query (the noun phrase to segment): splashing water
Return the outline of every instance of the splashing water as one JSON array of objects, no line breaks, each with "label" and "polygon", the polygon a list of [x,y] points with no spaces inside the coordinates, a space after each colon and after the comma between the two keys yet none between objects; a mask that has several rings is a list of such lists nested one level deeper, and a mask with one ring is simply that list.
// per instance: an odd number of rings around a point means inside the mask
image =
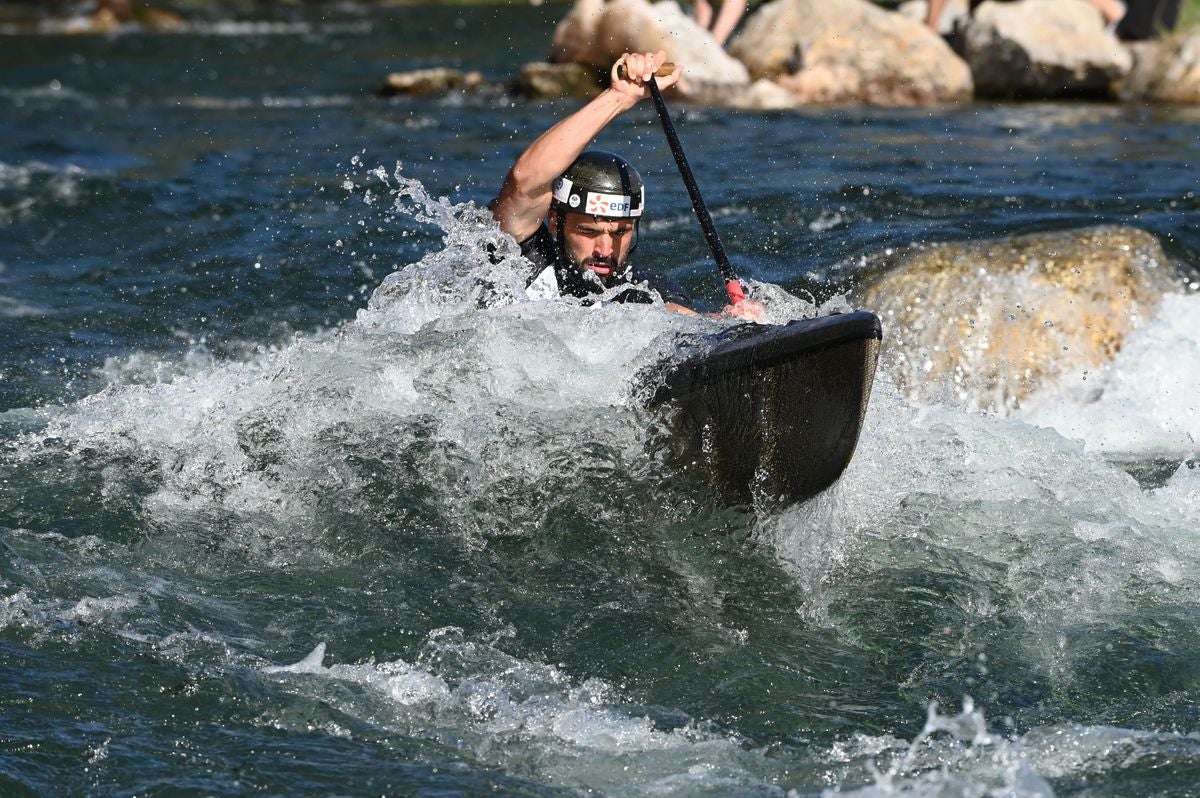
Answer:
[{"label": "splashing water", "polygon": [[[1146,596],[1184,608],[1198,603],[1194,517],[1200,481],[1186,463],[1153,492],[1055,431],[942,405],[912,406],[880,379],[857,456],[838,485],[813,501],[768,517],[717,506],[702,491],[664,475],[646,445],[655,425],[634,401],[636,376],[712,324],[648,307],[528,299],[518,251],[482,208],[431,197],[420,182],[376,168],[360,196],[371,211],[441,229],[442,246],[389,275],[354,320],[228,361],[200,352],[167,364],[142,355],[111,369],[111,386],[65,408],[41,407],[3,457],[7,471],[55,474],[44,489],[74,491],[89,508],[80,518],[125,517],[126,534],[73,538],[6,533],[5,547],[56,576],[50,584],[10,573],[0,626],[44,644],[108,634],[153,655],[268,696],[255,708],[254,727],[347,740],[399,739],[463,773],[485,767],[540,785],[613,794],[883,795],[1050,796],[1048,777],[1122,768],[1119,752],[1179,746],[1180,736],[1144,737],[1119,725],[1064,727],[1023,704],[994,672],[1036,673],[1041,701],[1061,704],[1106,676],[1096,652],[1133,644]],[[833,702],[887,703],[894,688],[820,675],[834,663],[900,648],[893,629],[912,646],[885,679],[929,715],[910,743],[890,734],[808,728]],[[280,626],[210,632],[214,617],[238,628],[242,604],[280,584],[320,586],[299,608],[270,598]],[[937,714],[947,686],[965,683],[1010,717],[997,734],[970,701],[952,718]],[[738,686],[765,666],[797,703],[779,707],[768,692],[742,695]],[[788,315],[810,315],[819,309],[765,283],[757,290]],[[355,629],[315,650],[311,629]],[[788,673],[796,649],[819,661],[812,672]],[[1178,667],[1162,689],[1186,685],[1195,672]],[[312,650],[293,666],[275,651]],[[1151,656],[1130,666],[1148,682]],[[1055,755],[1055,740],[1074,744],[1072,757]],[[1112,714],[1132,726],[1135,713],[1117,706]],[[711,708],[713,689],[731,710]]]},{"label": "splashing water", "polygon": [[[141,383],[119,383],[61,410],[44,409],[45,428],[25,437],[21,455],[32,462],[100,460],[108,493],[121,494],[135,484],[158,485],[144,498],[143,509],[160,520],[219,511],[245,519],[271,516],[273,525],[309,518],[329,503],[365,504],[389,480],[402,495],[429,494],[434,505],[456,518],[487,516],[479,510],[493,504],[534,507],[557,495],[574,496],[600,472],[637,480],[652,479],[657,465],[646,452],[647,418],[633,399],[636,379],[688,337],[712,331],[711,321],[662,312],[661,308],[601,303],[587,308],[572,298],[536,303],[524,293],[525,262],[485,209],[434,198],[397,168],[390,177],[381,167],[369,171],[368,205],[388,195],[391,205],[379,206],[386,219],[411,218],[442,230],[444,246],[387,276],[357,318],[332,331],[299,337],[279,347],[261,347],[245,360],[220,362],[196,352],[188,365],[129,364],[109,371],[122,380],[140,374]],[[520,518],[502,512],[485,524],[520,529]]]}]

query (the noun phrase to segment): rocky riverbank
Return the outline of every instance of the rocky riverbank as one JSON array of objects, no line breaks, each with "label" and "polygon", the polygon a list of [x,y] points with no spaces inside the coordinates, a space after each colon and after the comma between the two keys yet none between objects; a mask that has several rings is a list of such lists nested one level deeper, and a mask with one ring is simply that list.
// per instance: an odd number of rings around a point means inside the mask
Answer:
[{"label": "rocky riverbank", "polygon": [[[454,91],[505,91],[536,97],[591,96],[605,84],[607,67],[624,51],[664,49],[688,71],[674,96],[695,103],[773,110],[819,103],[895,106],[950,103],[981,99],[1025,100],[1071,98],[1133,102],[1200,103],[1200,26],[1146,41],[1122,42],[1089,0],[985,0],[970,14],[964,0],[949,0],[936,33],[924,24],[927,0],[908,0],[893,8],[863,0],[771,0],[751,10],[726,48],[721,46],[674,0],[577,0],[564,14],[546,50],[547,61],[526,65],[518,75],[504,77],[440,68],[390,75],[378,91],[382,94],[424,94]],[[8,5],[5,22],[24,8],[22,29],[80,33],[109,33],[121,30],[175,31],[186,28],[187,4],[151,3],[140,0],[53,1]]]},{"label": "rocky riverbank", "polygon": [[[675,96],[696,103],[757,108],[784,108],[816,103],[860,103],[893,106],[962,102],[977,98],[1020,100],[1074,98],[1136,102],[1200,102],[1200,27],[1147,42],[1121,42],[1093,4],[1083,0],[984,0],[970,16],[963,5],[948,37],[936,34],[923,23],[925,0],[915,0],[892,10],[861,0],[773,0],[753,10],[725,50],[673,0],[578,0],[555,30],[546,63],[530,64],[506,84],[509,90],[537,96],[585,96],[600,90],[606,79],[605,70],[624,51],[664,50],[689,70]],[[484,85],[447,73],[445,86],[430,85],[425,74],[390,76],[383,93],[416,93]]]}]

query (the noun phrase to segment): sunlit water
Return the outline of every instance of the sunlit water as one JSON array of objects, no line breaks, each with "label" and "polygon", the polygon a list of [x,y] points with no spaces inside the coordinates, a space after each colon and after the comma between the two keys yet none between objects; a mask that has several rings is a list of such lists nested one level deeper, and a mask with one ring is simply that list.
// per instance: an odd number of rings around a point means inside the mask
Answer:
[{"label": "sunlit water", "polygon": [[[1137,331],[1113,364],[1007,418],[903,400],[881,374],[855,460],[835,488],[784,511],[724,506],[658,461],[658,419],[639,410],[638,394],[659,359],[713,326],[643,307],[528,301],[514,260],[491,264],[484,247],[510,248],[481,211],[521,146],[572,105],[513,101],[498,93],[415,101],[371,98],[386,71],[439,64],[481,69],[498,82],[542,55],[562,8],[339,10],[254,21],[207,18],[174,35],[5,36],[0,52],[0,791],[6,794],[450,794],[1086,796],[1193,795],[1200,780],[1200,467],[1200,297],[1183,290]],[[1127,222],[1156,233],[1185,277],[1200,271],[1199,114],[1195,109],[984,105],[932,110],[817,109],[785,114],[676,108],[678,126],[734,261],[780,320],[838,306],[871,255],[910,243]],[[637,160],[651,187],[639,259],[683,283],[710,309],[721,293],[652,112],[640,108],[600,140]]]}]

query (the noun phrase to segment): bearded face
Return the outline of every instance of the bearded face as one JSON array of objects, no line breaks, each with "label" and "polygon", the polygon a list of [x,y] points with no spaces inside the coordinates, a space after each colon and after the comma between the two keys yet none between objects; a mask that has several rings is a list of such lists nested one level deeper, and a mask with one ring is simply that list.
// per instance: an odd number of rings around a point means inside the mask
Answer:
[{"label": "bearded face", "polygon": [[[564,219],[563,238],[567,252],[572,261],[581,272],[592,272],[606,288],[618,283],[626,269],[626,262],[634,241],[635,223],[633,219],[611,219],[576,213],[566,213]],[[557,235],[557,219],[551,217],[551,232]]]}]

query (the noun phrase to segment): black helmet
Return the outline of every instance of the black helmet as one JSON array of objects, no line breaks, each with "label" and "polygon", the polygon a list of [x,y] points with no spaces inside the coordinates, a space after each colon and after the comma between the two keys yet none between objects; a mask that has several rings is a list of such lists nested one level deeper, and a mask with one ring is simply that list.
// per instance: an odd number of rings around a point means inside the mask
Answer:
[{"label": "black helmet", "polygon": [[644,187],[641,177],[631,164],[619,156],[606,151],[592,150],[581,154],[553,184],[553,205],[561,212],[575,212],[606,218],[637,218],[641,216],[644,202]]}]

